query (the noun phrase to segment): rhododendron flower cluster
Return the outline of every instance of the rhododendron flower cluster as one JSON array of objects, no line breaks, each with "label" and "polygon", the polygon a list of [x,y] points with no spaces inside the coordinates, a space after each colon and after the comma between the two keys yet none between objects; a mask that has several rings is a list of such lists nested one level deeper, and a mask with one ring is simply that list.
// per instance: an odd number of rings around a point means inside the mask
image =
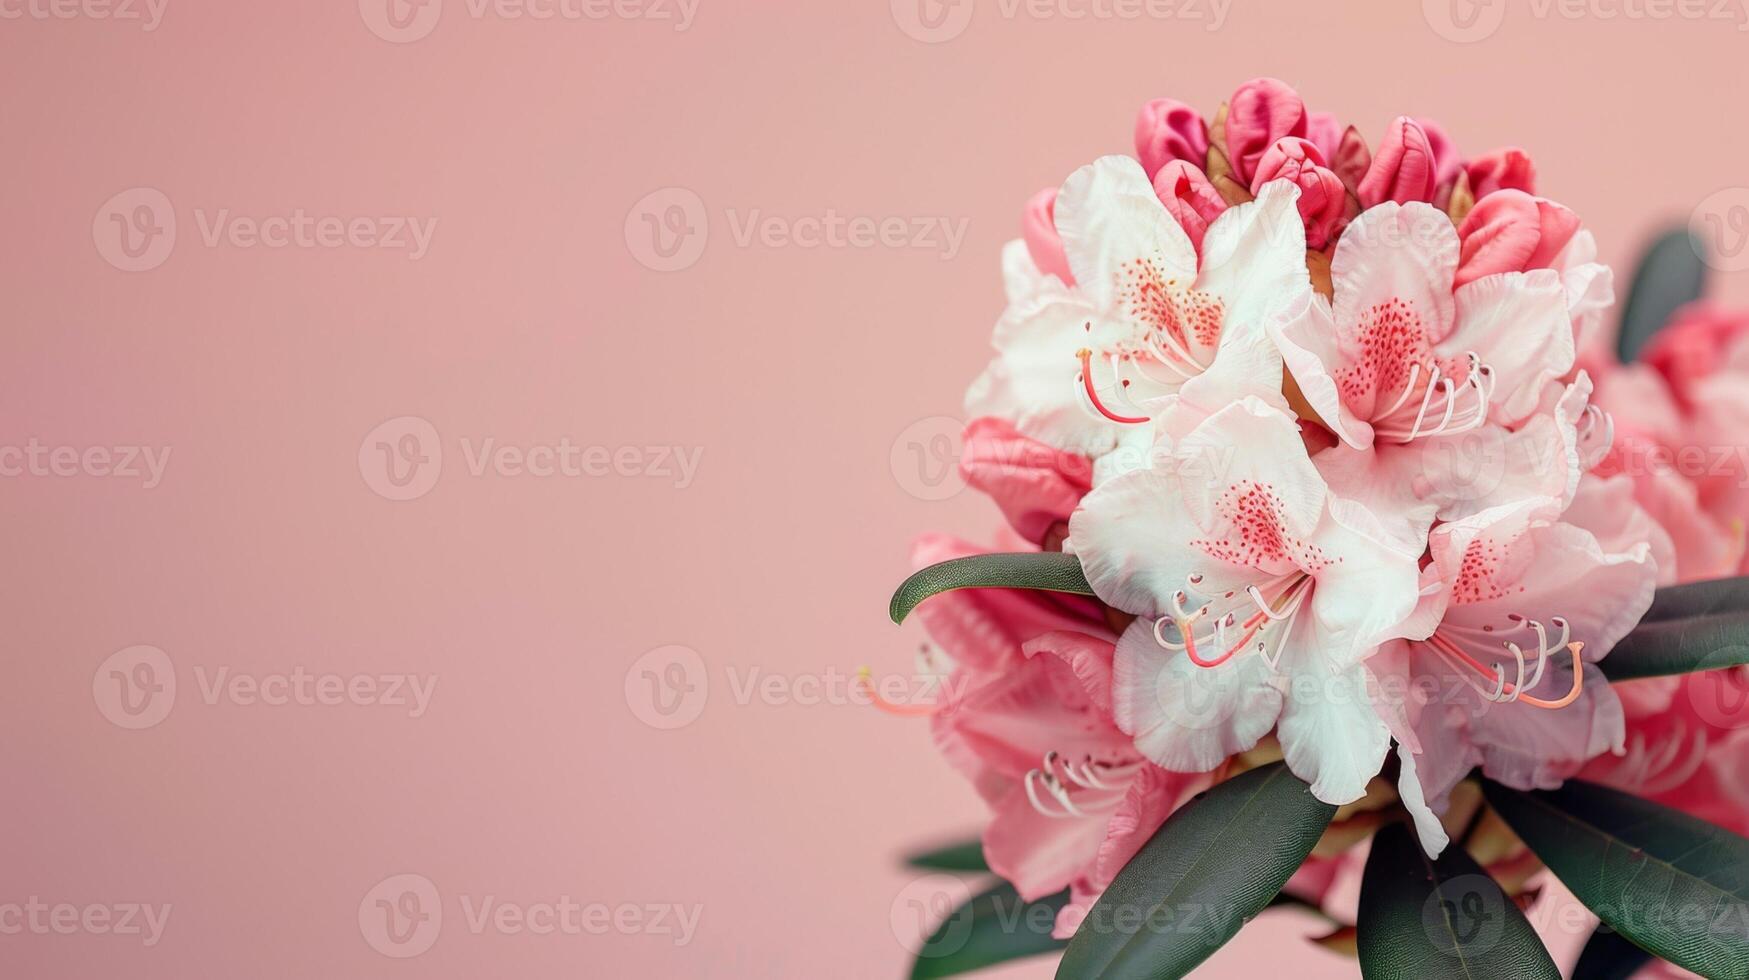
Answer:
[{"label": "rhododendron flower cluster", "polygon": [[[1407,807],[1427,853],[1440,854],[1457,828],[1452,792],[1478,765],[1491,779],[1525,790],[1556,786],[1597,759],[1629,752],[1623,703],[1596,666],[1649,607],[1669,538],[1642,504],[1650,494],[1609,466],[1617,425],[1600,404],[1578,348],[1613,302],[1612,277],[1575,214],[1538,194],[1531,158],[1514,148],[1466,158],[1433,122],[1399,117],[1375,141],[1306,105],[1287,84],[1265,78],[1245,84],[1210,118],[1172,99],[1149,102],[1136,120],[1136,157],[1100,157],[1033,199],[1003,260],[1007,303],[994,332],[995,359],[969,390],[964,472],[1035,546],[1077,555],[1097,600],[1042,594],[942,596],[925,621],[963,679],[932,719],[940,745],[996,811],[984,843],[991,866],[1030,899],[1073,888],[1058,929],[1064,936],[1136,849],[1188,795],[1266,759],[1281,758],[1326,803],[1364,810],[1381,798]],[[931,561],[976,549],[931,538],[918,556]]]}]

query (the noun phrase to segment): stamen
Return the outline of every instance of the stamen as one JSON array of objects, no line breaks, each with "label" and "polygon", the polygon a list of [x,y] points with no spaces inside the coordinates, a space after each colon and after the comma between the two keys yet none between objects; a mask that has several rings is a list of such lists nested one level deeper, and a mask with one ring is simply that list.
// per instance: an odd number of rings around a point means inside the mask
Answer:
[{"label": "stamen", "polygon": [[[1388,439],[1405,442],[1424,437],[1459,434],[1478,428],[1485,423],[1496,379],[1491,367],[1483,363],[1477,353],[1470,351],[1464,355],[1468,368],[1462,381],[1448,374],[1436,359],[1426,366],[1426,385],[1417,387],[1424,366],[1411,363],[1408,379],[1395,401],[1385,410],[1373,413],[1375,432]],[[1423,396],[1412,419],[1397,416],[1409,403],[1418,389]]]},{"label": "stamen", "polygon": [[[1573,657],[1573,683],[1569,692],[1561,698],[1552,701],[1525,694],[1535,683],[1527,683],[1525,678],[1526,656],[1517,644],[1506,643],[1507,650],[1513,654],[1518,667],[1517,684],[1508,684],[1505,679],[1506,667],[1500,664],[1487,665],[1470,656],[1449,639],[1436,632],[1425,641],[1455,666],[1467,669],[1495,683],[1495,691],[1491,693],[1476,688],[1487,699],[1501,703],[1519,702],[1542,709],[1554,710],[1566,707],[1578,700],[1583,690],[1583,665],[1581,654],[1584,644],[1578,641],[1564,644]],[[1550,651],[1539,648],[1538,680]]]},{"label": "stamen", "polygon": [[1100,399],[1092,377],[1091,361],[1092,351],[1084,347],[1076,353],[1081,365],[1081,375],[1079,379],[1083,386],[1088,400],[1099,413],[1111,421],[1123,424],[1146,424],[1152,420],[1145,416],[1128,416],[1116,414],[1104,406]]},{"label": "stamen", "polygon": [[927,717],[935,715],[945,706],[940,702],[925,705],[896,703],[885,698],[874,686],[871,679],[871,668],[864,666],[858,669],[857,680],[860,687],[876,708],[886,713],[900,717]]},{"label": "stamen", "polygon": [[[1194,665],[1204,668],[1220,667],[1253,644],[1273,672],[1280,665],[1281,651],[1270,657],[1268,643],[1259,639],[1273,624],[1293,618],[1310,593],[1313,580],[1303,573],[1294,573],[1269,583],[1272,589],[1287,583],[1272,603],[1258,586],[1252,584],[1241,591],[1258,610],[1241,623],[1234,609],[1216,617],[1211,636],[1198,637],[1194,625],[1211,611],[1212,605],[1205,604],[1193,612],[1187,608],[1188,593],[1182,589],[1174,593],[1171,600],[1173,615],[1158,616],[1153,625],[1154,638],[1162,648],[1174,651],[1183,650]],[[1222,653],[1206,658],[1199,650],[1199,644],[1211,641]],[[1181,639],[1177,642],[1167,639],[1163,630],[1169,621],[1174,625]],[[1194,587],[1202,582],[1202,576],[1193,574],[1186,580]],[[1236,641],[1229,643],[1229,629],[1243,632]],[[1230,600],[1240,595],[1239,590],[1225,593],[1224,599]]]},{"label": "stamen", "polygon": [[1404,405],[1413,391],[1421,370],[1420,363],[1411,364],[1410,373],[1403,390],[1396,401],[1385,411],[1378,413],[1378,417],[1383,418],[1393,414]]}]

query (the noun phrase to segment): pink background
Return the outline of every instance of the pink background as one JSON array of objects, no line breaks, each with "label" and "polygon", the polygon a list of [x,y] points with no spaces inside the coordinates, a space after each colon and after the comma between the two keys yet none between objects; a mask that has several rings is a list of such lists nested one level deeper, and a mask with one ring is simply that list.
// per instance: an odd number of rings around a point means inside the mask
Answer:
[{"label": "pink background", "polygon": [[[163,481],[31,472],[2,478],[4,679],[0,693],[7,799],[0,811],[0,903],[171,904],[161,942],[111,935],[0,934],[0,973],[43,977],[902,976],[904,847],[976,829],[981,806],[932,749],[925,727],[832,696],[859,664],[902,675],[920,637],[884,619],[912,535],[934,528],[987,538],[995,510],[966,492],[938,501],[928,474],[904,465],[911,442],[943,431],[982,360],[999,300],[997,255],[1027,196],[1099,154],[1126,151],[1135,108],[1166,93],[1211,109],[1243,78],[1275,73],[1374,136],[1399,111],[1436,117],[1471,152],[1516,142],[1534,150],[1546,191],[1583,213],[1617,265],[1657,226],[1748,180],[1749,129],[1731,122],[1749,40],[1737,22],[1571,18],[1513,3],[1496,32],[1474,44],[1442,38],[1419,6],[1238,0],[1215,32],[1211,20],[1043,20],[980,0],[964,33],[936,44],[908,37],[887,2],[702,2],[688,31],[670,22],[477,17],[451,0],[429,36],[398,45],[373,33],[355,0],[283,3],[170,0],[158,29],[93,17],[0,19],[0,114],[8,130],[0,206],[0,446],[170,447]],[[200,229],[229,214],[437,219],[430,250],[207,245]],[[511,443],[702,450],[697,477],[470,475],[462,444]],[[969,229],[951,262],[932,249],[738,244],[730,217],[824,215],[948,219]],[[462,902],[700,906],[697,935],[534,935],[469,929]],[[257,680],[290,673],[435,677],[426,713],[388,705],[209,702],[199,684],[221,668]],[[397,960],[375,952],[359,920],[368,892],[393,874],[424,875],[442,895],[442,933],[422,956]],[[417,500],[389,501],[359,455],[367,432],[408,415],[440,432],[442,476]],[[1353,966],[1293,939],[1313,928],[1290,914],[1253,925],[1204,975],[1347,976]],[[179,688],[161,724],[128,731],[105,716],[105,658],[139,643],[164,650]],[[119,270],[101,211],[113,194],[140,186],[163,192],[179,226],[169,259],[147,272]],[[633,662],[671,643],[697,650],[710,688],[701,715],[674,731],[650,727]],[[710,229],[689,269],[657,273],[634,204],[669,186],[698,194]],[[827,704],[737,698],[733,683],[756,671],[804,698],[823,680]],[[1743,299],[1743,274],[1719,276],[1720,292]],[[999,975],[1049,976],[1042,960]]]}]

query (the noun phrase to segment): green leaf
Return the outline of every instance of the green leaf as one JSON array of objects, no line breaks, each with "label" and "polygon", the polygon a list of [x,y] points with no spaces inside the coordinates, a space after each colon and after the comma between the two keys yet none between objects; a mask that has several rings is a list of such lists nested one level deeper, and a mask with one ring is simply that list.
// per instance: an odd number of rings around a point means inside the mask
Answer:
[{"label": "green leaf", "polygon": [[1749,578],[1730,578],[1658,589],[1652,605],[1640,624],[1612,649],[1598,665],[1606,676],[1615,681],[1727,668],[1749,663]]},{"label": "green leaf", "polygon": [[1668,321],[1678,308],[1701,297],[1705,287],[1706,267],[1702,257],[1704,246],[1693,238],[1685,227],[1667,232],[1653,243],[1642,258],[1635,274],[1624,305],[1618,348],[1623,363],[1634,361],[1647,343]]},{"label": "green leaf", "polygon": [[953,976],[1018,959],[1060,950],[1066,941],[1051,938],[1057,913],[1070,901],[1067,890],[1035,903],[1023,901],[1012,885],[1002,882],[961,905],[938,925],[915,959],[910,976],[915,980]]},{"label": "green leaf", "polygon": [[1337,808],[1320,801],[1280,762],[1246,772],[1211,789],[1173,814],[1122,871],[1091,910],[1068,947],[1056,976],[1065,980],[1096,978],[1175,978],[1184,976],[1229,940],[1243,924],[1264,909],[1303,862],[1330,822]]},{"label": "green leaf", "polygon": [[889,613],[895,623],[902,623],[915,607],[927,598],[946,591],[969,588],[1012,588],[1060,592],[1094,596],[1076,556],[1057,552],[1020,553],[976,555],[938,563],[913,574],[901,585],[892,598]]},{"label": "green leaf", "polygon": [[1366,980],[1475,980],[1560,980],[1560,973],[1545,947],[1515,903],[1460,846],[1448,846],[1437,860],[1428,858],[1408,825],[1396,822],[1377,832],[1364,872],[1357,926],[1358,952]]},{"label": "green leaf", "polygon": [[1575,896],[1606,923],[1641,948],[1705,977],[1749,977],[1749,839],[1669,808],[1601,786],[1573,780],[1556,792],[1523,793],[1491,782],[1484,783],[1488,801]]},{"label": "green leaf", "polygon": [[1628,980],[1652,959],[1651,955],[1607,926],[1600,926],[1593,933],[1582,952],[1572,974],[1571,980]]},{"label": "green leaf", "polygon": [[981,839],[974,839],[936,848],[906,856],[905,861],[906,866],[921,869],[968,873],[983,873],[991,871],[984,857]]}]

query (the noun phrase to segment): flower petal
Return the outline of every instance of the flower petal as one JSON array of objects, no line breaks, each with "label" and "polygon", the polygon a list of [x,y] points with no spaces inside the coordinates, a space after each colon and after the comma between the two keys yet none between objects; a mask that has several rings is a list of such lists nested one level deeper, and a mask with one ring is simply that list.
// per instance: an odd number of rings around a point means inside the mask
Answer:
[{"label": "flower petal", "polygon": [[1155,642],[1152,622],[1144,617],[1131,625],[1119,640],[1115,662],[1114,713],[1118,726],[1133,737],[1136,750],[1156,764],[1172,771],[1191,773],[1211,771],[1233,754],[1249,750],[1276,724],[1283,700],[1261,656],[1242,656],[1216,668],[1198,668],[1183,652],[1164,649]]},{"label": "flower petal", "polygon": [[1549,269],[1528,273],[1509,273],[1483,278],[1456,290],[1457,321],[1451,336],[1437,345],[1441,352],[1454,358],[1474,351],[1494,372],[1494,393],[1489,406],[1489,417],[1505,425],[1516,425],[1530,416],[1542,401],[1550,384],[1572,371],[1576,353],[1566,289],[1559,275]]},{"label": "flower petal", "polygon": [[1310,783],[1313,795],[1330,804],[1343,805],[1365,797],[1369,781],[1379,774],[1391,742],[1390,732],[1372,705],[1365,668],[1358,664],[1338,673],[1329,672],[1322,657],[1297,642],[1302,635],[1308,643],[1317,641],[1317,631],[1309,629],[1302,634],[1296,622],[1296,636],[1287,640],[1292,682],[1283,708],[1278,733],[1288,766],[1296,775]]},{"label": "flower petal", "polygon": [[1076,282],[1099,308],[1115,311],[1134,307],[1142,298],[1136,290],[1172,280],[1191,283],[1197,270],[1197,253],[1190,239],[1163,207],[1141,165],[1127,156],[1107,156],[1077,170],[1064,184],[1055,203],[1055,224]]}]

